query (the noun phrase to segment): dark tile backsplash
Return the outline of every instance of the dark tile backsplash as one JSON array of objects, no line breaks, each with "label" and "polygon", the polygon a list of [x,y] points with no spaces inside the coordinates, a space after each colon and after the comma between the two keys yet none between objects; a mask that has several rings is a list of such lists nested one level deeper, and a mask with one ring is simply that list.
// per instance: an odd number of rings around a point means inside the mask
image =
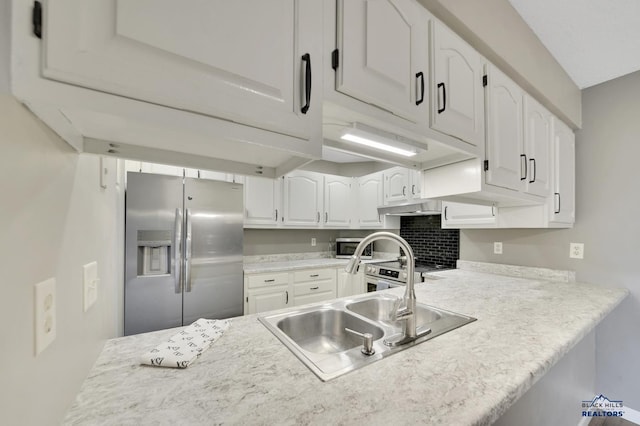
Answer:
[{"label": "dark tile backsplash", "polygon": [[450,268],[456,268],[456,262],[459,258],[459,230],[455,229],[441,229],[441,215],[431,215],[427,216],[411,216],[401,217],[400,236],[406,240],[411,246],[418,261],[441,265]]}]

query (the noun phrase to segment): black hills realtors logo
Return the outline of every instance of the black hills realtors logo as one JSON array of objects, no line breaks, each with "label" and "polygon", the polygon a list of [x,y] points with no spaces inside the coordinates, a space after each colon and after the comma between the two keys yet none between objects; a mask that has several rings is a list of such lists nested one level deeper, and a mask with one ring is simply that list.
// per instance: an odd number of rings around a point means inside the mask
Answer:
[{"label": "black hills realtors logo", "polygon": [[611,400],[601,394],[590,400],[583,400],[581,405],[582,409],[582,417],[621,417],[625,414],[623,410],[622,412],[623,404],[622,400]]}]

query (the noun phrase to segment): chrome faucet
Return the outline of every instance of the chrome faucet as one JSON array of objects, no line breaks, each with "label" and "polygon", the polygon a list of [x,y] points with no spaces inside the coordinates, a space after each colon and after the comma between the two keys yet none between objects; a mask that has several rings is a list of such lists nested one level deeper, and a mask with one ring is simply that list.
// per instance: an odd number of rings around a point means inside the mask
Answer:
[{"label": "chrome faucet", "polygon": [[404,239],[397,235],[389,232],[376,232],[366,237],[360,242],[345,269],[347,273],[355,274],[361,261],[360,257],[366,246],[377,240],[388,240],[396,242],[404,252],[407,258],[407,281],[404,295],[402,301],[397,307],[394,314],[394,319],[399,320],[403,320],[402,332],[384,340],[384,344],[388,346],[397,346],[412,342],[425,333],[417,334],[415,313],[416,311],[416,300],[414,288],[414,254],[409,244]]}]

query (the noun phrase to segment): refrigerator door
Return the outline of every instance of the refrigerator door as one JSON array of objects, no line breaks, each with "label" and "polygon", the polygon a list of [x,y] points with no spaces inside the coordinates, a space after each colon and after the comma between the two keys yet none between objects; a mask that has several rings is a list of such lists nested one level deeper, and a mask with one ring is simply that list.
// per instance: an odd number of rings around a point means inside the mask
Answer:
[{"label": "refrigerator door", "polygon": [[181,245],[183,233],[183,177],[178,177],[129,172],[127,176],[126,209],[124,334],[128,335],[174,327],[182,326],[182,282],[181,277],[182,255]]},{"label": "refrigerator door", "polygon": [[242,315],[243,311],[243,188],[241,184],[186,178],[185,183],[185,238],[184,291],[183,316],[185,326],[199,318],[218,319]]}]

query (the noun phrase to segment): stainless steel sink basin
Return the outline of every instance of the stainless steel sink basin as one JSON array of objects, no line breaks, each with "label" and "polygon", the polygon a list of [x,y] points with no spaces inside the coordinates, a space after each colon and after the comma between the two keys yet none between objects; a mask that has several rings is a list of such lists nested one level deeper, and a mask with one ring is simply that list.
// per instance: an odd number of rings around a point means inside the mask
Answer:
[{"label": "stainless steel sink basin", "polygon": [[350,332],[345,331],[345,327],[361,333],[371,333],[374,340],[380,339],[384,334],[382,329],[342,310],[322,308],[310,312],[300,313],[282,318],[277,324],[278,328],[301,348],[312,353],[323,354],[342,352],[354,348],[362,346],[363,339]]},{"label": "stainless steel sink basin", "polygon": [[[371,298],[360,301],[347,304],[346,309],[374,321],[385,323],[393,327],[401,328],[401,322],[393,319],[392,316],[400,299],[393,297],[380,296],[380,297]],[[418,329],[427,327],[432,323],[442,318],[442,313],[432,309],[426,305],[416,303],[416,325]]]},{"label": "stainless steel sink basin", "polygon": [[[416,307],[417,328],[424,331],[415,341],[398,346],[388,346],[383,343],[384,338],[396,335],[402,331],[402,321],[394,321],[391,317],[397,298],[391,295],[378,293],[373,295],[321,304],[299,309],[292,309],[279,313],[258,317],[259,321],[264,325],[311,370],[323,381],[329,380],[395,353],[409,348],[476,320],[477,319],[418,303]],[[373,355],[362,354],[363,338],[345,329],[350,329],[359,333],[371,333],[373,341]]]}]

